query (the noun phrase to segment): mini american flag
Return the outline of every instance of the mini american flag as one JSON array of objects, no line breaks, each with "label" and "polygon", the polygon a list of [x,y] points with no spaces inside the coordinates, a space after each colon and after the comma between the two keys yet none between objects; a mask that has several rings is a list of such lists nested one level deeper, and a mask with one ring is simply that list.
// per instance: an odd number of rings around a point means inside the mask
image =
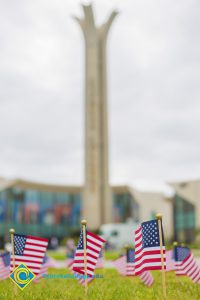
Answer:
[{"label": "mini american flag", "polygon": [[[103,243],[105,243],[105,240],[98,236],[88,231],[86,233],[86,247],[87,267],[87,275],[89,276],[93,276],[96,265]],[[83,231],[81,230],[79,242],[77,248],[75,255],[73,266],[73,269],[76,273],[85,274],[84,267],[84,246],[83,235]]]},{"label": "mini american flag", "polygon": [[[79,274],[74,271],[73,268],[73,262],[71,262],[69,266],[68,266],[70,270],[74,275],[76,279],[77,279],[80,284],[84,286],[85,284],[85,280],[83,276],[84,276],[83,274]],[[95,278],[94,275],[93,277],[89,277],[87,278],[87,282],[88,284],[92,282]]]},{"label": "mini american flag", "polygon": [[70,265],[72,264],[70,263],[74,261],[75,250],[73,248],[71,251],[67,251],[67,255],[66,262],[67,267]]},{"label": "mini american flag", "polygon": [[[47,248],[48,243],[48,239],[30,236],[15,234],[14,235],[14,243],[15,263],[15,267],[16,267],[22,263],[24,263],[35,275],[39,274]],[[13,265],[12,254],[11,257],[11,272],[13,269]]]},{"label": "mini american flag", "polygon": [[[152,270],[161,270],[162,268],[161,253],[159,235],[158,225],[158,221],[156,220],[151,220],[153,221],[143,222],[141,225],[135,232],[135,272],[137,276],[145,271]],[[166,269],[166,264],[165,251],[163,231],[162,229],[163,252],[164,260],[164,266]]]},{"label": "mini american flag", "polygon": [[[113,264],[117,269],[120,274],[124,276],[135,276],[134,256],[134,252],[136,252],[132,249],[128,249],[127,251],[127,255],[125,257],[125,255],[120,257],[113,262]],[[153,283],[154,281],[153,277],[149,271],[145,271],[138,276],[146,286],[150,287]]]},{"label": "mini american flag", "polygon": [[126,264],[126,275],[129,276],[134,276],[135,274],[135,250],[131,249],[127,249]]},{"label": "mini american flag", "polygon": [[48,257],[48,261],[49,267],[50,268],[58,269],[62,267],[61,265],[60,267],[60,261],[57,261],[51,257]]},{"label": "mini american flag", "polygon": [[10,253],[8,252],[4,252],[6,253],[1,253],[0,256],[0,280],[3,280],[8,278],[10,273]]},{"label": "mini american flag", "polygon": [[168,250],[170,251],[166,251],[166,271],[174,271],[175,269],[175,263],[173,255],[173,250]]},{"label": "mini american flag", "polygon": [[[135,250],[131,249],[127,249],[127,258],[126,275],[129,276],[135,276]],[[139,274],[139,277],[143,283],[149,287],[153,284],[154,280],[153,277],[149,271],[144,271],[143,273]]]},{"label": "mini american flag", "polygon": [[97,269],[103,268],[104,266],[103,251],[101,250],[97,261],[96,268]]},{"label": "mini american flag", "polygon": [[48,268],[52,267],[51,266],[51,262],[50,260],[46,255],[43,260],[42,267],[41,265],[40,273],[37,275],[33,281],[33,282],[37,283],[41,277],[42,278],[44,275],[48,275]]},{"label": "mini american flag", "polygon": [[127,260],[125,255],[121,256],[117,259],[112,262],[113,264],[121,275],[126,276],[126,260]]},{"label": "mini american flag", "polygon": [[176,275],[178,276],[182,276],[186,275],[191,278],[194,283],[200,283],[200,269],[194,257],[189,248],[185,247],[176,246],[175,248],[174,246],[174,254],[176,271]]}]

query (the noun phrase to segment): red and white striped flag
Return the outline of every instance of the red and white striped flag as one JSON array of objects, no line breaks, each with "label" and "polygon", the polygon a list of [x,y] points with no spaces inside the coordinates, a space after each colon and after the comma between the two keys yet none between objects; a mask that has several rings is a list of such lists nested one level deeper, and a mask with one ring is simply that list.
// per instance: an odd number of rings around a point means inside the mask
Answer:
[{"label": "red and white striped flag", "polygon": [[48,268],[50,268],[52,266],[51,263],[50,259],[46,256],[45,255],[42,266],[41,267],[40,272],[35,278],[33,281],[33,282],[37,283],[41,277],[42,278],[44,275],[48,275]]},{"label": "red and white striped flag", "polygon": [[[86,231],[86,247],[87,267],[87,275],[89,276],[93,276],[96,265],[102,246],[105,242],[106,241],[99,236],[92,233],[88,231]],[[85,275],[84,266],[84,246],[83,235],[83,231],[81,230],[80,238],[76,251],[74,259],[73,268],[73,270],[77,273],[79,273]]]},{"label": "red and white striped flag", "polygon": [[[49,268],[52,268],[57,269],[62,268],[63,265],[60,264],[60,261],[58,261],[51,257],[48,257],[48,260]],[[62,261],[61,262],[62,264]]]},{"label": "red and white striped flag", "polygon": [[135,250],[133,249],[127,249],[126,256],[126,275],[129,276],[135,276]]},{"label": "red and white striped flag", "polygon": [[66,266],[69,267],[74,260],[75,250],[76,249],[72,249],[69,251],[70,250],[67,251]]},{"label": "red and white striped flag", "polygon": [[[122,256],[112,262],[113,264],[117,269],[120,274],[124,276],[135,276],[135,272],[134,265],[132,262],[128,262],[127,254],[126,256]],[[139,275],[138,276],[145,285],[149,287],[153,284],[154,280],[152,275],[149,271],[145,271]],[[135,251],[131,249],[129,249],[132,251]]]},{"label": "red and white striped flag", "polygon": [[[129,276],[135,276],[135,250],[133,249],[127,249],[127,264],[126,268],[127,272],[126,275]],[[152,275],[149,271],[145,271],[137,276],[143,281],[143,283],[149,287],[152,285],[154,280]]]},{"label": "red and white striped flag", "polygon": [[6,253],[1,253],[0,256],[0,280],[3,280],[8,278],[10,273],[10,253],[8,252],[4,252]]},{"label": "red and white striped flag", "polygon": [[[158,221],[156,220],[151,220],[153,221],[143,222],[141,225],[135,232],[135,272],[137,276],[145,271],[154,270],[161,270],[162,268],[161,252],[158,225]],[[164,264],[165,270],[166,268],[165,247],[163,246]],[[163,232],[162,233],[162,240],[163,244],[164,245],[164,239]]]},{"label": "red and white striped flag", "polygon": [[151,287],[154,281],[154,279],[152,275],[149,271],[145,271],[139,275],[140,278],[144,283],[146,285],[149,287]]},{"label": "red and white striped flag", "polygon": [[195,258],[191,252],[189,248],[185,247],[176,246],[175,248],[174,246],[174,255],[175,259],[176,275],[178,276],[182,276],[186,275],[191,278],[191,280],[195,283],[200,283],[200,267],[199,267]]},{"label": "red and white striped flag", "polygon": [[[85,286],[85,279],[83,274],[81,274],[74,272],[73,267],[73,262],[71,262],[68,267],[69,267],[70,271],[74,274],[74,276],[78,281],[81,285]],[[88,285],[90,283],[96,278],[94,277],[88,277],[87,280]]]},{"label": "red and white striped flag", "polygon": [[96,268],[97,269],[105,268],[104,267],[104,262],[103,255],[103,251],[101,250],[97,261]]},{"label": "red and white striped flag", "polygon": [[[15,263],[15,267],[16,267],[23,263],[36,275],[38,275],[39,274],[47,248],[48,244],[48,239],[30,236],[15,234],[14,235],[14,245]],[[11,265],[11,269],[9,270],[13,271],[13,265],[12,254],[10,263]]]},{"label": "red and white striped flag", "polygon": [[175,262],[173,256],[173,250],[168,250],[170,251],[166,251],[166,269],[167,273],[169,271],[174,271],[175,269]]},{"label": "red and white striped flag", "polygon": [[127,273],[126,266],[126,256],[124,255],[122,256],[117,259],[113,261],[112,262],[112,263],[121,275],[126,276],[126,271]]}]

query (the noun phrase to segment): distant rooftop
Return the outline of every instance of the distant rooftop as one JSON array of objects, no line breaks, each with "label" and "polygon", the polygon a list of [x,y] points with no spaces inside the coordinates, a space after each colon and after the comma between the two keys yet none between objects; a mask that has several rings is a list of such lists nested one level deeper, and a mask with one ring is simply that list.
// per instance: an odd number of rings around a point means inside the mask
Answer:
[{"label": "distant rooftop", "polygon": [[[14,187],[24,189],[29,189],[42,191],[68,193],[78,193],[82,192],[83,188],[83,186],[79,185],[58,185],[45,183],[37,182],[30,181],[22,179],[6,179],[2,177],[0,177],[0,191],[1,191],[8,188]],[[113,191],[119,193],[123,193],[128,192],[132,194],[133,192],[131,188],[129,186],[125,185],[120,185],[116,186],[111,187]]]}]

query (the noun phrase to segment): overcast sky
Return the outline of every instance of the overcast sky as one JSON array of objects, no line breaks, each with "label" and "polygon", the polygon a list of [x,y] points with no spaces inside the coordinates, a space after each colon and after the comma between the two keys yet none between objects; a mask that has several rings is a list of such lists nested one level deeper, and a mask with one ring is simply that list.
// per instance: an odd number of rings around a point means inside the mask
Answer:
[{"label": "overcast sky", "polygon": [[[119,10],[121,14],[116,18],[110,33],[107,52],[108,60],[108,86],[110,165],[110,179],[112,183],[131,184],[143,181],[155,181],[200,178],[200,20],[199,16],[200,4],[198,0],[154,0],[150,1],[146,0],[100,0],[93,2],[97,23],[103,22],[113,8]],[[0,11],[0,175],[7,177],[18,177],[32,180],[64,184],[78,184],[83,182],[84,156],[84,47],[82,33],[77,23],[72,19],[72,15],[82,16],[80,1],[72,0],[1,0]]]}]

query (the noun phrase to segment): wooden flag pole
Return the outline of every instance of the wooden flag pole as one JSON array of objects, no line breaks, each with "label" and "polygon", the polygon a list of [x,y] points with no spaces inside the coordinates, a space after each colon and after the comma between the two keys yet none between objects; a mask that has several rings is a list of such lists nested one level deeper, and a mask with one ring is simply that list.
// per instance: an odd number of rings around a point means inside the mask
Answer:
[{"label": "wooden flag pole", "polygon": [[167,299],[166,288],[166,281],[165,274],[164,261],[163,244],[162,226],[162,215],[157,213],[156,218],[158,222],[158,229],[159,233],[160,247],[161,256],[162,272],[162,283],[163,293],[164,299]]},{"label": "wooden flag pole", "polygon": [[[13,271],[15,268],[15,258],[14,243],[14,235],[15,231],[12,227],[12,229],[10,229],[11,241],[12,253],[12,257]],[[15,297],[17,293],[17,287],[18,286],[14,285],[14,293]]]},{"label": "wooden flag pole", "polygon": [[87,255],[86,251],[87,253],[86,237],[86,226],[87,222],[86,220],[82,220],[81,223],[82,224],[83,236],[84,252],[84,265],[85,281],[85,296],[87,296],[88,286],[87,271]]}]

